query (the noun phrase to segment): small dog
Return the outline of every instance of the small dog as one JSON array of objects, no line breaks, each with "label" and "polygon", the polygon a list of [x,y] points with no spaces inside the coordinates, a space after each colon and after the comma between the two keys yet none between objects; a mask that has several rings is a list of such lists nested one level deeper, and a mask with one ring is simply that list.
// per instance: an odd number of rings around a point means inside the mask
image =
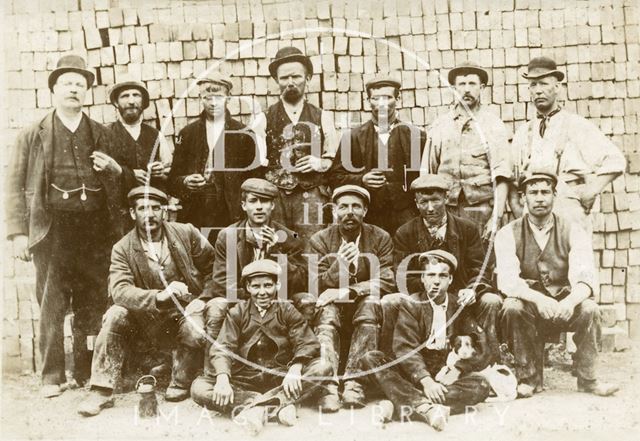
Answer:
[{"label": "small dog", "polygon": [[[503,402],[515,400],[517,396],[517,380],[513,372],[508,366],[500,364],[493,364],[477,372],[487,380],[495,395],[487,398],[486,402]],[[436,375],[435,380],[446,386],[455,382],[463,372],[455,365],[462,360],[471,360],[477,356],[478,352],[475,347],[473,336],[455,336],[452,341],[452,351],[448,354],[446,364]]]}]

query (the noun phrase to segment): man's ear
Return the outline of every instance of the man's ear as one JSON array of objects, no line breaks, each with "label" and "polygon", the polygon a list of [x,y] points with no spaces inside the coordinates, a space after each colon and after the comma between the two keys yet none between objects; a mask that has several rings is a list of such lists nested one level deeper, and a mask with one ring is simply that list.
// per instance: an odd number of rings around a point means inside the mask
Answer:
[{"label": "man's ear", "polygon": [[130,207],[129,210],[130,215],[132,219],[133,220],[135,221],[136,220],[135,209],[136,208]]}]

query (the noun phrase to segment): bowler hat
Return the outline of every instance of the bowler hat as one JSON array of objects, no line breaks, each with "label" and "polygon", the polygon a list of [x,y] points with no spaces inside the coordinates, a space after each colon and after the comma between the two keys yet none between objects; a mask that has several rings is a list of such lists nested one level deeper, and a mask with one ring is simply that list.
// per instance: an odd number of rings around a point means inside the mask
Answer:
[{"label": "bowler hat", "polygon": [[313,74],[313,66],[309,57],[303,54],[298,48],[289,46],[278,50],[275,57],[269,65],[269,72],[274,79],[277,79],[277,70],[280,65],[290,62],[301,62],[306,68],[308,76]]},{"label": "bowler hat", "polygon": [[483,69],[479,66],[473,63],[467,62],[459,65],[450,70],[448,74],[448,81],[450,85],[454,85],[456,77],[460,75],[476,74],[479,76],[481,83],[486,85],[488,81],[488,75],[487,71]]},{"label": "bowler hat", "polygon": [[561,82],[565,77],[564,73],[558,70],[557,67],[556,62],[550,58],[546,57],[537,57],[530,60],[528,67],[528,71],[521,75],[526,79],[539,79],[551,75],[556,77]]},{"label": "bowler hat", "polygon": [[120,93],[125,90],[131,89],[135,89],[139,90],[142,95],[143,100],[142,104],[142,108],[145,109],[149,106],[149,93],[146,87],[142,82],[134,81],[124,81],[114,85],[111,89],[109,95],[110,101],[113,105],[117,105],[118,98]]},{"label": "bowler hat", "polygon": [[74,72],[83,75],[87,81],[87,88],[89,88],[93,85],[95,78],[94,73],[87,69],[85,60],[81,56],[73,54],[65,55],[60,58],[57,63],[56,69],[51,72],[48,78],[48,85],[50,90],[53,91],[53,88],[59,76],[68,72]]}]

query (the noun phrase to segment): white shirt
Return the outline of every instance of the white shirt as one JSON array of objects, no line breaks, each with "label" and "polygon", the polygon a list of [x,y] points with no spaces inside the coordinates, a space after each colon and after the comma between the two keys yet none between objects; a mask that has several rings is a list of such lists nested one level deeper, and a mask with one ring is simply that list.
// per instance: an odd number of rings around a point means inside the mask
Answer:
[{"label": "white shirt", "polygon": [[133,139],[137,141],[140,135],[142,122],[143,121],[139,120],[133,124],[130,125],[123,121],[121,121],[124,127]]},{"label": "white shirt", "polygon": [[224,129],[225,122],[224,118],[221,118],[212,120],[206,119],[206,126],[207,142],[209,149],[205,173],[213,171],[213,153],[220,136],[222,136]]},{"label": "white shirt", "polygon": [[389,125],[388,130],[382,132],[379,126],[379,125],[374,122],[374,128],[379,138],[383,143],[386,146],[388,143],[391,131],[393,130],[396,125],[396,123],[395,122]]},{"label": "white shirt", "polygon": [[73,133],[76,131],[80,124],[83,116],[83,112],[79,112],[73,117],[69,118],[61,112],[56,112],[56,114],[60,120],[67,129]]},{"label": "white shirt", "polygon": [[435,304],[432,299],[428,297],[430,303],[433,311],[433,316],[430,334],[427,341],[426,348],[433,350],[442,350],[446,349],[447,339],[447,321],[446,314],[448,306],[448,295],[445,295],[445,299],[443,303],[439,305]]},{"label": "white shirt", "polygon": [[171,256],[166,238],[164,236],[160,242],[150,242],[140,238],[141,245],[151,264],[154,270],[153,266],[156,266],[156,269],[161,269],[163,265],[167,263]]}]

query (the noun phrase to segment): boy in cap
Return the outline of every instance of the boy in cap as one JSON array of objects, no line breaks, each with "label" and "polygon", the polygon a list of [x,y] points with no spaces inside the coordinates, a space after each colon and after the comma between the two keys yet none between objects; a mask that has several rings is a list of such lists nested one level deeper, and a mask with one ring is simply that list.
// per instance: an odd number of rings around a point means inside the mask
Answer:
[{"label": "boy in cap", "polygon": [[173,366],[171,382],[164,397],[168,401],[179,401],[188,398],[190,384],[196,374],[202,348],[199,334],[204,334],[204,321],[197,307],[197,296],[206,296],[210,284],[213,261],[213,249],[206,239],[192,225],[164,221],[164,210],[168,201],[165,192],[148,186],[139,186],[129,191],[130,214],[137,225],[113,247],[109,280],[109,293],[114,304],[105,313],[94,350],[89,395],[79,406],[78,411],[82,416],[95,416],[104,408],[114,406],[113,391],[121,375],[123,364],[133,344],[143,342],[147,345],[173,349]]},{"label": "boy in cap", "polygon": [[416,215],[415,207],[412,202],[409,187],[412,181],[418,176],[421,156],[426,142],[426,134],[415,126],[399,120],[396,107],[399,100],[400,82],[389,76],[379,76],[366,83],[368,100],[371,107],[371,120],[352,130],[343,136],[330,173],[330,180],[333,187],[349,184],[365,187],[371,195],[371,201],[367,213],[366,222],[381,227],[391,235],[395,234],[396,229]]},{"label": "boy in cap", "polygon": [[496,328],[497,315],[500,310],[502,298],[492,284],[491,280],[493,269],[476,224],[469,220],[451,213],[447,208],[447,198],[450,188],[450,181],[446,175],[436,174],[422,175],[412,183],[411,190],[414,195],[414,200],[420,215],[399,228],[394,238],[394,264],[397,284],[400,294],[387,295],[382,301],[384,320],[382,339],[382,349],[389,350],[400,303],[406,301],[408,295],[422,290],[421,267],[418,258],[421,253],[436,249],[446,250],[456,257],[458,264],[452,275],[453,279],[449,290],[457,294],[458,305],[469,308],[486,332],[492,355],[497,359],[499,350]]},{"label": "boy in cap", "polygon": [[323,228],[328,221],[325,215],[325,208],[328,204],[330,196],[326,174],[331,165],[338,142],[332,115],[328,112],[310,103],[305,97],[307,86],[313,75],[313,66],[310,59],[295,47],[284,47],[279,50],[269,65],[269,72],[279,86],[280,98],[277,103],[269,107],[266,114],[257,115],[256,124],[262,128],[261,132],[266,138],[268,164],[266,168],[265,178],[279,188],[279,196],[275,201],[274,218],[292,230],[296,231],[302,240],[307,241],[311,235]]},{"label": "boy in cap", "polygon": [[[378,348],[378,336],[382,318],[380,298],[394,289],[392,241],[388,233],[379,227],[363,222],[370,200],[369,192],[365,188],[354,185],[345,185],[335,189],[332,196],[336,223],[313,235],[309,243],[308,256],[317,256],[309,262],[311,274],[311,290],[320,293],[315,305],[320,309],[314,324],[325,355],[331,361],[334,376],[344,371],[344,388],[342,396],[342,405],[350,407],[364,407],[365,395],[356,361],[365,353]],[[338,384],[333,384],[319,405],[326,411],[338,411],[341,405],[338,393]]]},{"label": "boy in cap", "polygon": [[277,296],[282,270],[278,263],[268,259],[260,259],[250,263],[242,269],[242,281],[249,298],[240,302],[229,311],[221,331],[209,354],[212,368],[206,370],[204,375],[194,381],[191,390],[193,400],[200,405],[232,416],[254,434],[258,433],[267,418],[267,405],[271,416],[275,416],[280,424],[292,426],[296,419],[296,403],[309,395],[331,372],[330,366],[320,361],[320,346],[316,337],[300,313],[288,301],[278,301]]},{"label": "boy in cap", "polygon": [[[455,367],[463,373],[456,381],[447,386],[433,379],[446,363],[450,339],[458,335],[473,335],[479,355],[485,353],[484,334],[465,314],[457,315],[457,295],[448,290],[458,263],[453,255],[443,250],[431,250],[420,255],[422,291],[411,295],[410,302],[402,304],[393,338],[393,357],[386,357],[382,351],[373,351],[364,355],[360,361],[361,369],[370,372],[369,376],[382,390],[389,401],[379,403],[384,412],[382,421],[389,421],[394,414],[402,420],[409,418],[425,422],[437,430],[444,430],[449,414],[462,413],[469,406],[483,401],[489,396],[491,389],[485,378],[476,372],[487,367],[487,360],[480,355],[471,360],[458,362]],[[399,360],[398,366],[384,366],[395,358]]]},{"label": "boy in cap", "polygon": [[148,90],[142,82],[134,81],[124,81],[114,85],[111,89],[109,95],[110,101],[118,111],[118,120],[109,125],[112,135],[113,142],[122,150],[123,164],[123,170],[127,184],[127,191],[135,186],[148,184],[161,189],[165,187],[167,176],[171,166],[173,153],[165,139],[157,129],[143,122],[143,113],[150,103]]},{"label": "boy in cap", "polygon": [[176,139],[174,157],[168,180],[169,192],[180,199],[182,209],[178,214],[178,221],[192,224],[199,228],[210,228],[209,240],[213,244],[219,231],[231,223],[240,220],[242,212],[238,203],[241,183],[248,178],[260,175],[260,159],[254,133],[239,121],[232,118],[227,108],[227,103],[232,87],[232,81],[217,71],[197,80],[203,111],[197,120],[183,128]]},{"label": "boy in cap", "polygon": [[66,382],[63,324],[70,302],[74,312],[74,380],[81,385],[89,378],[91,357],[88,346],[100,328],[100,319],[107,306],[107,277],[111,245],[125,233],[126,223],[122,168],[116,160],[118,156],[107,129],[81,111],[87,94],[94,82],[95,74],[86,68],[85,60],[78,55],[65,55],[58,61],[56,69],[49,75],[48,83],[55,109],[45,117],[20,133],[12,150],[6,169],[5,198],[7,237],[12,243],[14,257],[24,261],[34,260],[36,271],[36,294],[40,309],[40,349],[42,357],[43,395],[48,398],[60,395]]},{"label": "boy in cap", "polygon": [[448,75],[448,82],[455,90],[455,103],[451,111],[438,117],[431,125],[429,131],[429,145],[422,160],[421,173],[440,174],[446,176],[451,184],[447,197],[447,204],[451,213],[476,223],[483,237],[486,241],[494,229],[494,223],[499,226],[504,211],[508,193],[508,183],[512,178],[512,171],[508,132],[502,120],[481,103],[481,94],[488,81],[488,74],[485,70],[472,63],[464,63],[451,70]]},{"label": "boy in cap", "polygon": [[598,339],[601,333],[600,312],[593,298],[595,273],[591,238],[578,223],[553,213],[553,208],[556,201],[556,188],[559,183],[556,174],[531,170],[521,178],[520,188],[527,208],[527,213],[502,228],[496,236],[495,247],[497,264],[496,268],[498,288],[506,295],[499,318],[501,334],[506,341],[515,358],[514,365],[518,382],[518,395],[526,398],[542,388],[542,371],[540,367],[543,363],[545,339],[564,331],[573,331],[577,350],[573,356],[573,366],[577,381],[578,390],[604,396],[612,395],[619,389],[616,385],[599,382],[595,374]]},{"label": "boy in cap", "polygon": [[[536,107],[536,117],[519,127],[514,136],[512,146],[516,172],[518,178],[530,170],[543,170],[554,174],[558,177],[556,212],[581,224],[587,233],[592,234],[592,225],[589,214],[596,198],[610,182],[625,171],[626,162],[622,153],[598,127],[584,118],[561,107],[559,103],[561,84],[565,76],[557,67],[555,61],[546,57],[537,57],[530,61],[527,72],[522,75],[529,83],[530,98]],[[520,216],[523,208],[519,199],[514,191],[511,204],[516,216]]]}]

